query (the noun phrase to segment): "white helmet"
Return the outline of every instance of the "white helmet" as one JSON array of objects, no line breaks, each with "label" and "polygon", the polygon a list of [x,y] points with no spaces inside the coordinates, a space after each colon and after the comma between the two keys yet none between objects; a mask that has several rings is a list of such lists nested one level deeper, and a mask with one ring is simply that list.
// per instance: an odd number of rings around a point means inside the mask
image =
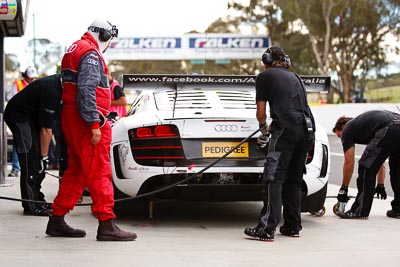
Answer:
[{"label": "white helmet", "polygon": [[36,68],[32,66],[29,66],[25,71],[23,74],[24,77],[32,78],[36,78],[38,77],[38,73]]},{"label": "white helmet", "polygon": [[118,36],[118,30],[115,25],[113,25],[109,22],[107,20],[96,18],[91,24],[88,28],[88,31],[93,37],[96,41],[100,48],[101,52],[105,52],[108,47],[111,40],[113,38]]}]

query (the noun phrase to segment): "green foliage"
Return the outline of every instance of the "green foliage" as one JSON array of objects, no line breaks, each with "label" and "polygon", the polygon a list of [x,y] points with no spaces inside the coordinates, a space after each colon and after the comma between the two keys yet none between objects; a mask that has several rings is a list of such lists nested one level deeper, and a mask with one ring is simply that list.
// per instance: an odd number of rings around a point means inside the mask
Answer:
[{"label": "green foliage", "polygon": [[397,86],[387,87],[376,89],[370,90],[366,92],[366,95],[369,102],[373,102],[374,103],[378,102],[393,103],[400,103],[400,85]]},{"label": "green foliage", "polygon": [[398,0],[290,0],[281,1],[249,0],[248,5],[236,3],[231,3],[231,7],[243,13],[238,18],[241,22],[254,23],[262,23],[265,27],[274,44],[280,45],[293,60],[294,70],[305,74],[318,72],[323,75],[330,74],[337,74],[341,80],[341,89],[335,87],[331,91],[339,94],[342,102],[347,102],[351,97],[355,77],[354,72],[359,71],[365,73],[359,77],[364,78],[365,74],[372,69],[380,68],[386,64],[385,49],[382,44],[384,37],[389,33],[399,37],[400,21],[400,6]]},{"label": "green foliage", "polygon": [[5,54],[5,71],[7,72],[11,72],[18,71],[19,69],[19,63],[17,59],[17,56],[13,54]]},{"label": "green foliage", "polygon": [[369,80],[366,82],[366,86],[369,90],[382,88],[385,87],[389,87],[399,85],[400,87],[400,73],[395,73],[397,74],[393,74],[386,76],[378,76],[378,78]]}]

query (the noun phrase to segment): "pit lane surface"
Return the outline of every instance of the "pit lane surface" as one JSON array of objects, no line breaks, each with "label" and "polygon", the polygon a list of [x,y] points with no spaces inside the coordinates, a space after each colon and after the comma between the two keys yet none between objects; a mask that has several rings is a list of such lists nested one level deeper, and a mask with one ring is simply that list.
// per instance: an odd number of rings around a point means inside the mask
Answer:
[{"label": "pit lane surface", "polygon": [[[21,203],[0,200],[0,267],[34,265],[43,267],[68,266],[228,266],[396,266],[400,259],[398,251],[398,241],[400,237],[399,225],[400,220],[385,217],[386,210],[390,208],[391,196],[386,201],[375,199],[369,220],[341,220],[333,214],[332,207],[337,201],[333,198],[328,198],[325,204],[327,211],[323,217],[316,217],[306,213],[302,213],[303,227],[300,238],[288,238],[277,233],[272,243],[247,239],[243,232],[244,227],[255,226],[262,204],[257,202],[217,203],[181,203],[160,201],[155,204],[154,218],[141,217],[117,219],[118,225],[125,230],[134,231],[139,235],[135,242],[96,242],[97,221],[91,214],[89,206],[77,207],[66,217],[66,221],[72,226],[87,230],[86,238],[73,239],[48,237],[44,234],[48,218],[42,217],[22,216]],[[341,178],[341,156],[331,156],[331,175],[328,191],[328,196],[336,196],[339,187],[338,182]],[[53,200],[58,188],[58,180],[48,175],[43,184],[43,189],[49,202]],[[0,187],[0,196],[19,197],[19,181],[14,186]],[[340,147],[332,143],[336,136],[330,139],[332,152],[340,154]],[[350,188],[350,194],[355,195],[355,190]],[[90,201],[90,197],[85,197],[83,201]]]}]

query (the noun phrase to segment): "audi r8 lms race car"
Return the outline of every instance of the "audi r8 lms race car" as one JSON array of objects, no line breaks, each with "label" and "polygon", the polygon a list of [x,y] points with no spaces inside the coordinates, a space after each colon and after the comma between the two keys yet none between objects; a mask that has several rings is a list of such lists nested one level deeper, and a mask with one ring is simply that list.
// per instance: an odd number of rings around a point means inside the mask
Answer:
[{"label": "audi r8 lms race car", "polygon": [[[127,116],[112,124],[111,158],[115,199],[148,196],[140,199],[171,199],[189,201],[260,201],[263,188],[263,172],[266,153],[266,149],[259,149],[256,143],[258,135],[258,122],[255,117],[256,112],[255,93],[255,76],[185,75],[123,75],[123,90],[136,90],[138,94],[130,108]],[[330,167],[329,146],[327,134],[324,128],[316,124],[315,143],[309,150],[302,189],[303,194],[302,211],[323,216]],[[302,77],[307,89],[313,91],[321,91],[329,88],[330,77]],[[120,201],[116,200],[115,213],[127,213],[134,208],[129,201]]]}]

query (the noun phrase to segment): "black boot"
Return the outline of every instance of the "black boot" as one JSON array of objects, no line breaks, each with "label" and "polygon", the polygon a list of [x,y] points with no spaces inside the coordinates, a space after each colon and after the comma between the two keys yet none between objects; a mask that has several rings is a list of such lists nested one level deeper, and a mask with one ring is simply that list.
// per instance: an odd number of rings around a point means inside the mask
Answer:
[{"label": "black boot", "polygon": [[75,229],[71,227],[65,222],[64,217],[65,216],[54,216],[54,215],[49,218],[49,221],[47,225],[46,234],[50,236],[59,237],[85,237],[87,233],[83,230],[79,229]]},{"label": "black boot", "polygon": [[113,219],[112,219],[105,221],[100,221],[99,219],[99,224],[96,239],[99,241],[132,241],[136,239],[137,237],[138,236],[134,233],[128,232],[122,230],[114,223]]}]

